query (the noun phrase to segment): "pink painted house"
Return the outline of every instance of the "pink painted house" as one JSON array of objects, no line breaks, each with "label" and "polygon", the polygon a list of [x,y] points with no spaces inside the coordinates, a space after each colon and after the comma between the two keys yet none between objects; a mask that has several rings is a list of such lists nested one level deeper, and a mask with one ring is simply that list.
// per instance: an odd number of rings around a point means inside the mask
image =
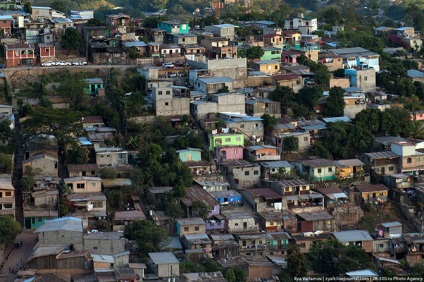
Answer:
[{"label": "pink painted house", "polygon": [[417,120],[418,121],[423,121],[424,119],[424,111],[417,111],[414,113],[415,112],[410,112],[410,117],[411,121]]},{"label": "pink painted house", "polygon": [[215,150],[215,156],[217,160],[218,163],[221,163],[222,161],[229,160],[236,160],[243,159],[243,147],[235,146],[229,146],[227,147],[216,147]]},{"label": "pink painted house", "polygon": [[281,62],[284,63],[297,63],[297,59],[304,53],[299,51],[293,50],[284,50],[286,51],[282,51],[281,56]]}]

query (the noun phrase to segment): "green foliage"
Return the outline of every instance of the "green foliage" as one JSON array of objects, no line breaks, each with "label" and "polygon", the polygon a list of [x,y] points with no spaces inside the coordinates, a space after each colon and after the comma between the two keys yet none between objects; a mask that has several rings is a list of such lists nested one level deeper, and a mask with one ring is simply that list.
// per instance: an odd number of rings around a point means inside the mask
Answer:
[{"label": "green foliage", "polygon": [[326,101],[326,104],[324,110],[324,115],[328,117],[339,117],[344,115],[344,109],[345,105],[344,100],[344,90],[340,87],[334,87],[330,89],[329,95]]},{"label": "green foliage", "polygon": [[64,98],[69,104],[71,109],[75,110],[79,110],[85,107],[88,94],[86,92],[87,84],[80,76],[76,75],[69,75],[63,80],[57,89],[56,93]]},{"label": "green foliage", "polygon": [[246,55],[248,59],[258,59],[264,55],[264,51],[263,51],[262,47],[258,46],[254,46],[249,48],[248,48],[246,52]]},{"label": "green foliage", "polygon": [[52,135],[56,137],[56,140],[59,145],[75,142],[73,136],[79,136],[82,132],[81,115],[79,112],[75,112],[68,109],[60,109],[40,108],[36,111],[32,112],[28,119],[22,123],[22,131],[24,138],[28,140],[43,135]]},{"label": "green foliage", "polygon": [[229,90],[228,86],[224,86],[223,88],[219,89],[218,89],[217,93],[228,93],[229,91]]},{"label": "green foliage", "polygon": [[96,223],[96,229],[100,231],[101,232],[110,232],[112,229],[110,223],[106,220],[98,220]]},{"label": "green foliage", "polygon": [[85,164],[88,162],[89,156],[89,150],[80,146],[76,144],[72,144],[67,150],[66,153],[66,157],[67,163],[72,164]]},{"label": "green foliage", "polygon": [[193,201],[192,204],[192,210],[193,216],[200,217],[204,219],[205,220],[207,219],[209,214],[211,211],[205,203],[201,201]]},{"label": "green foliage", "polygon": [[0,215],[0,244],[5,244],[9,242],[12,242],[21,231],[21,227],[19,223],[12,218],[12,217],[4,215]]},{"label": "green foliage", "polygon": [[286,151],[290,152],[298,150],[299,146],[299,139],[294,136],[289,136],[282,139],[282,148],[284,152]]},{"label": "green foliage", "polygon": [[30,1],[29,1],[25,3],[23,7],[24,12],[29,13],[33,12],[32,11],[32,9]]},{"label": "green foliage", "polygon": [[180,264],[180,273],[184,273],[203,272],[214,272],[219,271],[220,267],[218,263],[213,259],[208,257],[204,257],[199,261],[195,262],[191,261],[185,261]]},{"label": "green foliage", "polygon": [[82,37],[80,33],[74,28],[66,28],[65,33],[62,37],[61,45],[63,49],[70,51],[71,50],[77,50],[82,47]]},{"label": "green foliage", "polygon": [[96,18],[92,18],[87,21],[87,25],[88,27],[99,26],[107,26],[107,24],[103,21]]},{"label": "green foliage", "polygon": [[383,49],[385,46],[383,39],[378,37],[374,37],[370,29],[366,28],[362,30],[357,30],[359,29],[353,30],[345,29],[345,31],[340,34],[340,39],[339,43],[341,48],[356,47],[361,47],[377,53],[382,53]]},{"label": "green foliage", "polygon": [[4,119],[0,120],[0,143],[4,143],[9,142],[13,135],[11,134],[13,133],[10,127],[10,121],[7,119]]},{"label": "green foliage", "polygon": [[5,80],[4,91],[4,96],[7,102],[7,103],[12,104],[13,97],[12,94],[11,88],[8,82],[6,81],[8,80]]},{"label": "green foliage", "polygon": [[310,111],[314,111],[315,106],[317,105],[319,100],[322,96],[322,88],[318,86],[314,86],[316,87],[306,87],[302,88],[296,96],[298,103],[307,107]]},{"label": "green foliage", "polygon": [[141,253],[145,256],[150,252],[160,252],[164,247],[167,242],[167,238],[168,238],[166,230],[161,227],[157,226],[152,222],[148,220],[137,220],[126,226],[126,230],[125,231],[128,236],[130,240],[136,240],[138,246]]},{"label": "green foliage", "polygon": [[63,198],[59,198],[59,215],[62,217],[67,215],[69,211],[69,206],[65,201]]},{"label": "green foliage", "polygon": [[0,154],[0,174],[11,174],[13,169],[13,163],[12,156],[7,154],[1,153]]},{"label": "green foliage", "polygon": [[245,271],[238,267],[234,268],[228,268],[223,271],[223,275],[228,281],[229,282],[243,282],[247,281],[247,275]]},{"label": "green foliage", "polygon": [[27,191],[27,192],[32,190],[36,183],[35,178],[36,175],[40,174],[41,170],[42,169],[38,168],[35,169],[31,166],[26,166],[25,171],[25,173],[20,180],[19,185],[21,187],[22,191]]},{"label": "green foliage", "polygon": [[58,11],[66,13],[67,11],[66,7],[66,3],[62,1],[55,1],[50,4],[50,6],[51,8]]},{"label": "green foliage", "polygon": [[362,248],[354,245],[344,245],[335,239],[329,239],[324,241],[320,241],[315,244],[313,244],[308,254],[313,270],[318,273],[327,275],[330,277],[337,277],[346,272],[361,269],[369,268],[373,269],[374,267],[370,258]]},{"label": "green foliage", "polygon": [[116,170],[111,169],[106,167],[107,168],[104,168],[100,169],[99,173],[99,177],[103,179],[115,179],[117,178],[117,174]]},{"label": "green foliage", "polygon": [[134,59],[142,57],[141,56],[141,55],[138,49],[134,46],[133,46],[129,48],[129,55],[130,59]]},{"label": "green foliage", "polygon": [[287,268],[289,272],[292,277],[301,277],[305,275],[306,273],[305,259],[304,255],[300,252],[300,247],[296,244],[290,244],[288,249],[287,252]]},{"label": "green foliage", "polygon": [[263,119],[264,130],[267,132],[269,132],[269,131],[273,126],[277,124],[277,118],[268,114],[265,114],[260,117]]},{"label": "green foliage", "polygon": [[343,22],[342,17],[342,11],[340,6],[334,5],[327,5],[329,6],[325,6],[318,11],[318,18],[323,21],[330,25],[338,25],[342,23]]},{"label": "green foliage", "polygon": [[324,145],[320,143],[317,143],[313,145],[310,150],[310,155],[316,156],[322,158],[328,159],[332,156],[331,155],[329,151]]}]

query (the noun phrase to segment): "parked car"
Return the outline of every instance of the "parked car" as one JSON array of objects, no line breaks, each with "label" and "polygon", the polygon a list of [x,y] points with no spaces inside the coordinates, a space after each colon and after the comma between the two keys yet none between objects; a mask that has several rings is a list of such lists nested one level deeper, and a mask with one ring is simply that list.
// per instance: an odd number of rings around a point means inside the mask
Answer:
[{"label": "parked car", "polygon": [[58,66],[65,66],[70,65],[70,63],[63,61],[59,61],[55,64]]},{"label": "parked car", "polygon": [[176,66],[172,63],[165,63],[164,62],[163,67],[168,68],[173,68]]},{"label": "parked car", "polygon": [[6,68],[6,65],[4,64],[0,64],[0,69]]},{"label": "parked car", "polygon": [[53,62],[51,61],[47,61],[43,63],[42,62],[41,66],[48,67],[57,65]]},{"label": "parked car", "polygon": [[77,62],[73,62],[74,67],[75,66],[78,66],[87,65],[87,62],[85,61],[75,61]]}]

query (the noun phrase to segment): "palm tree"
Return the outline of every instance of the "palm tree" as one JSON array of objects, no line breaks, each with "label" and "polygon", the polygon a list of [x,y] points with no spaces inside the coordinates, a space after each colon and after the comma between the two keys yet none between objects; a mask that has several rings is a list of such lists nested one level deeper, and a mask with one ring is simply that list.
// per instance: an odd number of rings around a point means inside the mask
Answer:
[{"label": "palm tree", "polygon": [[417,120],[414,120],[412,123],[410,132],[409,133],[409,137],[412,138],[418,138],[416,139],[424,138],[424,128],[423,123]]}]

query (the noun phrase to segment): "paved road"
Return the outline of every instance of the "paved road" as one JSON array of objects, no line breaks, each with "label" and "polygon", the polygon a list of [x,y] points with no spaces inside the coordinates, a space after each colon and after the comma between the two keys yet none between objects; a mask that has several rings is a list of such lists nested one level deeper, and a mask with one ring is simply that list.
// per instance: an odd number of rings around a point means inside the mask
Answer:
[{"label": "paved road", "polygon": [[[6,248],[4,252],[5,258],[5,262],[0,272],[4,274],[9,272],[9,268],[16,268],[18,265],[18,268],[23,268],[29,256],[31,255],[33,247],[35,246],[35,239],[38,237],[31,231],[26,230],[17,236],[14,242],[22,241],[24,245],[20,248],[14,248],[12,243],[7,244]],[[0,281],[14,281],[14,275],[9,274],[5,280],[4,276]]]}]

